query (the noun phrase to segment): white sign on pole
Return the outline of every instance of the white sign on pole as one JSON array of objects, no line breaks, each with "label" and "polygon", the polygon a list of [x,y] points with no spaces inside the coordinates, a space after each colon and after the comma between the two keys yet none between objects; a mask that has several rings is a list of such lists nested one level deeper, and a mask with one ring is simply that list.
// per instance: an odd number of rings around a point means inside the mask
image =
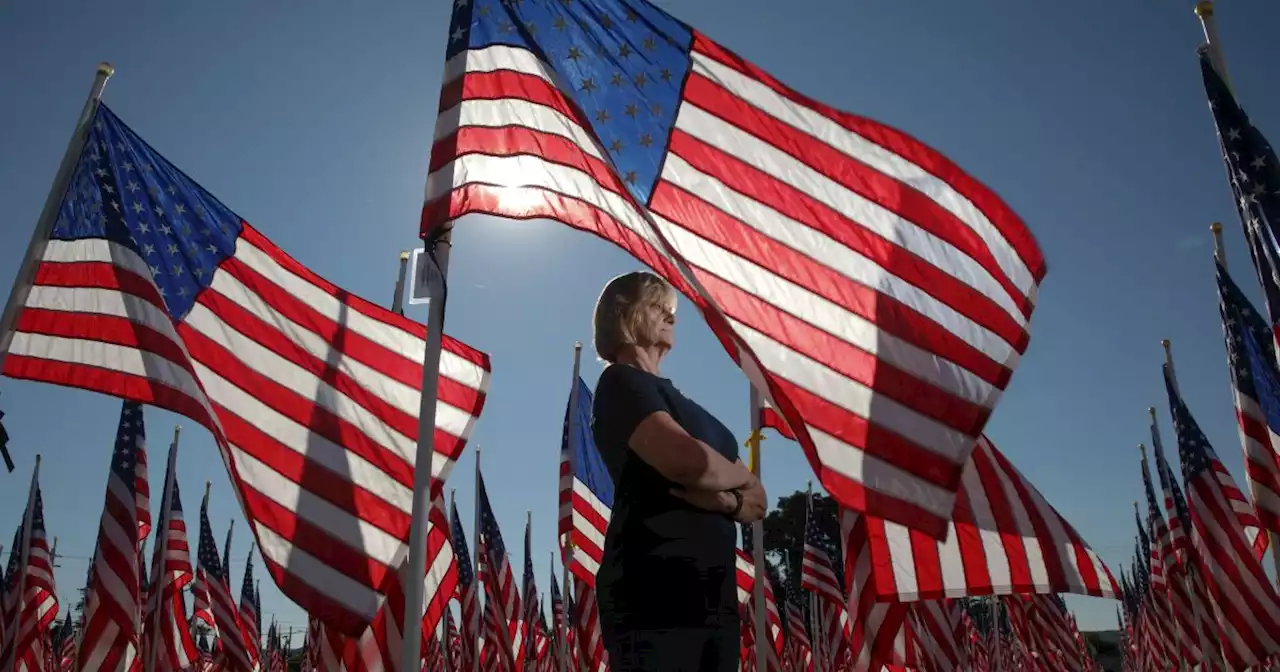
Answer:
[{"label": "white sign on pole", "polygon": [[419,248],[412,251],[409,267],[409,294],[406,303],[415,305],[428,303],[431,293],[430,289],[433,282],[438,281],[438,271],[428,255],[424,253],[425,249]]}]

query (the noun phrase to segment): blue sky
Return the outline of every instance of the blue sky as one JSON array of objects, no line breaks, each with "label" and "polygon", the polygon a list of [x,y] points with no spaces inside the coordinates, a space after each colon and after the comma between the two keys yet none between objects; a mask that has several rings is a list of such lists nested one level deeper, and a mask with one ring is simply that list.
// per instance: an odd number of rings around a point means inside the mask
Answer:
[{"label": "blue sky", "polygon": [[[944,152],[1003,196],[1033,228],[1049,260],[1029,349],[988,434],[1116,570],[1134,548],[1131,501],[1141,495],[1135,444],[1147,438],[1147,405],[1157,405],[1169,435],[1160,375],[1160,338],[1172,338],[1180,385],[1211,440],[1240,479],[1240,459],[1212,274],[1209,222],[1223,220],[1235,279],[1257,296],[1218,152],[1194,51],[1202,37],[1190,1],[1118,0],[1101,9],[1075,3],[790,0],[664,1],[663,7],[807,94],[908,131]],[[398,252],[415,244],[449,15],[445,1],[222,2],[6,3],[0,13],[0,194],[0,278],[13,278],[98,61],[110,60],[117,68],[104,100],[149,143],[296,258],[350,291],[386,304],[391,298]],[[553,539],[558,441],[575,340],[590,341],[590,307],[605,280],[638,264],[606,243],[549,222],[520,223],[477,217],[462,221],[455,235],[447,332],[493,355],[493,388],[473,441],[485,447],[485,476],[510,549],[519,556],[525,510],[532,510],[539,581],[544,588]],[[0,532],[19,522],[34,454],[40,451],[47,523],[63,554],[57,576],[66,605],[82,585],[100,514],[119,401],[85,392],[2,379],[0,400],[19,471],[0,478]],[[1280,7],[1265,0],[1235,0],[1219,9],[1220,29],[1232,78],[1246,110],[1274,141],[1280,136],[1280,101],[1269,64],[1280,62]],[[686,310],[666,371],[681,388],[745,436],[748,392],[743,378],[697,318]],[[209,434],[186,419],[148,408],[153,483],[163,482],[164,447],[175,423],[185,426],[178,470],[189,521],[196,521],[202,481],[212,481],[211,515],[218,539],[239,510]],[[803,488],[812,475],[797,447],[775,436],[765,442],[765,480],[772,497]],[[1085,598],[1071,600],[1084,630],[1113,627],[1115,602]],[[264,581],[263,618],[305,628],[304,614]],[[468,450],[451,479],[464,512],[471,508],[473,457]],[[250,539],[243,521],[237,524],[232,566],[237,586]],[[600,366],[587,356],[583,375],[592,384]]]}]

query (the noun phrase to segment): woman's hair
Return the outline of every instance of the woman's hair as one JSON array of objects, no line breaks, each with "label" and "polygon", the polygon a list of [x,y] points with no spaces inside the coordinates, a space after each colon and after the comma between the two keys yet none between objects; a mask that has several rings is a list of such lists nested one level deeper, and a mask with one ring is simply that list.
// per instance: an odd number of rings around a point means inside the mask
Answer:
[{"label": "woman's hair", "polygon": [[657,304],[674,313],[676,302],[676,292],[670,284],[655,274],[645,271],[636,271],[615,277],[606,284],[595,306],[593,318],[593,338],[597,356],[606,362],[615,363],[617,354],[622,346],[638,344],[645,326],[646,307],[651,304]]}]

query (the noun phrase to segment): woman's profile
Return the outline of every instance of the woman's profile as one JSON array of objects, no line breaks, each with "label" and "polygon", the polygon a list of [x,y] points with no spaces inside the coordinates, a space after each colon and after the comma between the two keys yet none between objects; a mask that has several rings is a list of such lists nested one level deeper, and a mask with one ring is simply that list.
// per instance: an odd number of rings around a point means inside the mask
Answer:
[{"label": "woman's profile", "polygon": [[594,399],[592,431],[615,485],[614,509],[606,534],[597,585],[602,633],[613,672],[728,672],[737,670],[740,638],[735,569],[736,523],[762,519],[767,505],[764,488],[738,458],[738,441],[720,421],[680,392],[658,369],[674,342],[676,291],[652,272],[634,272],[612,279],[603,290],[594,311],[594,344],[598,356],[608,364],[599,378]]}]

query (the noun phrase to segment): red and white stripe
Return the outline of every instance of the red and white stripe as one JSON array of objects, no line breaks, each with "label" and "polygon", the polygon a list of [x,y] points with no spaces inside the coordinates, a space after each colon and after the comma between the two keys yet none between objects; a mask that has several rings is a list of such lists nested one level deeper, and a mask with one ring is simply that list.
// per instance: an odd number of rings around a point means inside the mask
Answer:
[{"label": "red and white stripe", "polygon": [[[79,670],[87,671],[128,669],[138,652],[142,630],[139,618],[146,596],[141,593],[140,570],[142,559],[140,546],[150,528],[149,491],[144,442],[139,440],[134,448],[134,469],[132,489],[110,467],[103,511],[85,595],[84,626],[76,663]],[[125,416],[127,404],[122,411],[121,423],[135,421]],[[140,411],[135,422],[145,422]]]},{"label": "red and white stripe", "polygon": [[1028,322],[1046,264],[1028,229],[998,197],[936,151],[901,132],[808,99],[695,31],[691,67],[659,179],[647,204],[638,206],[605,156],[595,132],[558,88],[552,68],[531,51],[507,45],[464,51],[447,62],[423,215],[424,234],[472,211],[521,219],[550,218],[602,236],[654,268],[694,301],[750,380],[784,414],[824,487],[845,505],[940,535],[949,519],[963,467],[1029,339]]},{"label": "red and white stripe", "polygon": [[594,588],[575,576],[573,580],[574,586],[574,603],[572,604],[577,648],[580,653],[581,669],[585,672],[608,672],[608,656],[603,641],[598,604]]},{"label": "red and white stripe", "polygon": [[1280,599],[1255,556],[1254,546],[1248,541],[1232,496],[1227,491],[1215,467],[1187,483],[1187,501],[1192,521],[1192,554],[1208,588],[1222,640],[1224,655],[1229,668],[1239,669],[1259,663],[1269,655],[1280,652]]},{"label": "red and white stripe", "polygon": [[811,640],[806,627],[805,618],[799,605],[788,599],[786,603],[786,654],[787,668],[795,672],[812,672],[813,664],[813,653]]},{"label": "red and white stripe", "polygon": [[[755,663],[755,612],[754,586],[757,579],[755,566],[751,555],[741,549],[736,549],[736,559],[737,592],[739,611],[743,616],[743,628],[750,640],[744,639],[744,643],[751,647],[750,660]],[[784,631],[771,584],[766,573],[764,586],[766,621],[768,638],[766,656],[766,663],[770,672],[776,670],[780,672],[785,650],[785,642]]]},{"label": "red and white stripe", "polygon": [[872,581],[879,599],[908,601],[994,594],[1066,592],[1111,598],[1120,593],[1107,567],[1065,520],[984,436],[965,471],[960,494],[946,538],[941,541],[888,521],[867,516],[867,534],[871,553]]},{"label": "red and white stripe", "polygon": [[[519,592],[508,557],[503,555],[495,565],[489,562],[482,563],[480,579],[485,591],[485,608],[494,612],[502,627],[489,633],[504,665],[510,668],[510,672],[518,672],[522,668],[525,652],[523,619]],[[487,541],[482,535],[478,548],[482,557],[488,560]]]},{"label": "red and white stripe", "polygon": [[[386,598],[383,586],[407,556],[425,327],[344,292],[294,260],[246,223],[232,256],[221,265],[189,314],[176,326],[169,317],[144,259],[137,252],[103,239],[47,242],[4,362],[5,375],[85,388],[168,408],[200,422],[214,433],[269,572],[286,595],[333,627],[358,634],[375,618]],[[482,409],[490,375],[488,356],[446,337],[441,362],[432,476],[444,480]]]}]

